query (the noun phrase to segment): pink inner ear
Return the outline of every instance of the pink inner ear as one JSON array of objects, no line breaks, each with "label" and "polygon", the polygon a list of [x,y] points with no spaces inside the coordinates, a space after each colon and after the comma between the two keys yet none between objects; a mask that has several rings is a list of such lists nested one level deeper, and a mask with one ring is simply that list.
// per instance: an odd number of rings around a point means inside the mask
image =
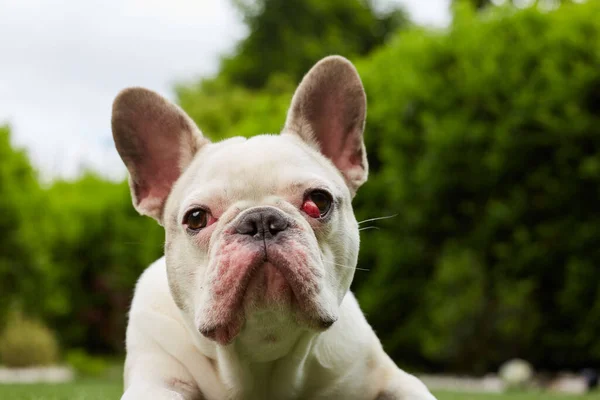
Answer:
[{"label": "pink inner ear", "polygon": [[357,168],[364,168],[363,160],[362,130],[358,125],[362,123],[360,115],[353,115],[357,112],[347,107],[342,99],[338,99],[337,96],[331,96],[324,101],[322,108],[325,112],[321,114],[320,119],[317,123],[317,128],[315,133],[316,139],[320,146],[321,152],[326,156],[331,159],[334,164],[340,171],[345,172],[356,171]]},{"label": "pink inner ear", "polygon": [[[342,171],[347,171],[352,170],[358,167],[363,169],[363,154],[362,143],[357,142],[355,138],[347,137],[346,142],[342,146],[343,149],[341,154],[340,154],[333,160],[335,165]],[[356,142],[353,144],[349,143]]]},{"label": "pink inner ear", "polygon": [[151,136],[145,132],[153,132],[150,129],[145,131],[140,139],[143,141],[145,149],[142,156],[136,161],[137,180],[140,184],[138,194],[140,198],[148,197],[165,198],[169,193],[173,184],[178,178],[181,173],[179,163],[182,157],[181,150],[182,146],[176,137],[172,137],[161,135]]},{"label": "pink inner ear", "polygon": [[141,209],[146,209],[153,212],[159,211],[170,192],[174,183],[181,174],[179,162],[181,161],[183,147],[180,138],[177,134],[158,134],[161,128],[167,128],[181,130],[181,128],[168,123],[166,127],[156,126],[156,121],[144,120],[139,129],[137,141],[138,148],[135,155],[131,156],[131,161],[134,165],[134,189],[136,198]]}]

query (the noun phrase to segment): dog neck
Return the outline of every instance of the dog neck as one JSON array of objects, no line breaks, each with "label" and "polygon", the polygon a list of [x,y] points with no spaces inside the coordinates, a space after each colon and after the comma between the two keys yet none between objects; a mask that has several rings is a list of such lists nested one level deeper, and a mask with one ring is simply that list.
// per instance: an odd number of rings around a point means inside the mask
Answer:
[{"label": "dog neck", "polygon": [[301,337],[309,331],[303,328],[298,325],[289,311],[276,308],[269,309],[255,310],[247,315],[243,329],[232,345],[228,346],[239,356],[240,360],[249,363],[264,363],[277,361],[291,353]]},{"label": "dog neck", "polygon": [[[279,357],[265,361],[255,361],[254,357],[263,349],[265,353],[274,356],[280,349],[274,351],[272,347],[255,346],[256,349],[250,357],[248,353],[248,348],[244,347],[243,341],[239,340],[230,346],[217,346],[216,364],[223,382],[230,388],[236,388],[244,398],[277,398],[276,393],[286,394],[290,391],[305,385],[306,370],[311,360],[312,350],[319,335],[312,332],[304,331],[297,334],[294,341],[289,341],[289,347],[286,352]],[[266,359],[266,356],[259,355],[257,359]]]},{"label": "dog neck", "polygon": [[284,310],[271,309],[255,311],[248,316],[241,332],[231,344],[223,346],[205,338],[193,327],[193,323],[186,318],[188,330],[200,352],[212,360],[212,365],[226,387],[236,392],[236,398],[273,398],[274,393],[289,393],[290,388],[305,386],[306,375],[305,371],[310,363],[314,370],[313,350],[321,334],[299,326],[290,314]]}]

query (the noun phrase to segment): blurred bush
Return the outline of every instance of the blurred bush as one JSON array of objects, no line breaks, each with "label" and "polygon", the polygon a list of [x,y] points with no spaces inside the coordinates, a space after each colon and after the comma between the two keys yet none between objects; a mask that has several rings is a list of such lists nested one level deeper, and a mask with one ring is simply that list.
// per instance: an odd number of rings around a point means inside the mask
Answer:
[{"label": "blurred bush", "polygon": [[285,117],[296,83],[284,75],[280,75],[276,78],[271,80],[268,85],[259,91],[240,86],[232,85],[223,79],[207,80],[185,86],[181,85],[177,88],[178,102],[197,123],[202,131],[214,141],[233,136],[251,136],[260,133],[279,133],[283,125]]},{"label": "blurred bush", "polygon": [[294,81],[300,79],[316,60],[332,53],[344,53],[347,57],[365,55],[378,46],[382,45],[396,30],[408,24],[407,16],[401,9],[389,7],[386,11],[380,10],[380,1],[348,0],[232,0],[241,13],[249,31],[247,38],[240,42],[232,55],[223,59],[219,76],[234,84],[255,89],[263,88],[273,76],[273,71],[278,75],[285,74]]},{"label": "blurred bush", "polygon": [[26,317],[18,312],[12,312],[7,320],[5,328],[0,337],[0,363],[5,366],[10,367],[23,367],[42,366],[55,364],[58,360],[59,348],[58,342],[53,332],[40,322]]},{"label": "blurred bush", "polygon": [[9,126],[0,126],[0,294],[0,331],[3,322],[7,320],[7,313],[10,305],[17,299],[26,310],[36,309],[43,314],[48,304],[39,302],[39,297],[51,292],[55,292],[56,287],[55,272],[49,260],[49,238],[39,232],[47,219],[42,189],[38,183],[38,179],[24,151],[12,147]]},{"label": "blurred bush", "polygon": [[56,181],[47,191],[47,209],[51,211],[51,224],[47,227],[49,236],[53,238],[51,245],[52,262],[60,273],[60,294],[64,298],[54,314],[47,315],[47,319],[61,334],[61,340],[69,347],[82,347],[92,353],[123,352],[127,313],[136,280],[148,265],[163,254],[164,231],[153,219],[141,217],[133,208],[127,182],[116,183],[105,181],[91,174],[87,174],[75,182]]},{"label": "blurred bush", "polygon": [[66,359],[67,363],[76,371],[79,376],[92,377],[99,377],[105,375],[111,365],[105,358],[88,354],[84,349],[79,348],[70,350],[67,352]]},{"label": "blurred bush", "polygon": [[61,342],[67,347],[83,347],[92,352],[122,352],[127,312],[135,282],[145,267],[162,254],[164,235],[161,227],[152,220],[140,217],[132,207],[127,182],[116,183],[104,180],[92,174],[85,174],[75,182],[56,181],[48,187],[41,188],[25,153],[11,146],[9,127],[2,127],[0,134],[0,232],[0,331],[6,323],[6,317],[13,303],[18,303],[25,313],[43,320],[59,332]]},{"label": "blurred bush", "polygon": [[478,15],[467,7],[457,7],[454,23],[448,32],[436,33],[414,30],[399,35],[396,40],[359,64],[370,102],[366,136],[372,170],[370,181],[359,194],[356,203],[361,219],[398,213],[397,217],[380,223],[383,231],[365,231],[360,266],[373,271],[360,275],[356,286],[365,312],[394,359],[428,368],[478,373],[494,369],[504,360],[519,356],[546,368],[572,368],[600,362],[600,164],[600,2],[592,2],[565,5],[552,12],[495,8]]}]

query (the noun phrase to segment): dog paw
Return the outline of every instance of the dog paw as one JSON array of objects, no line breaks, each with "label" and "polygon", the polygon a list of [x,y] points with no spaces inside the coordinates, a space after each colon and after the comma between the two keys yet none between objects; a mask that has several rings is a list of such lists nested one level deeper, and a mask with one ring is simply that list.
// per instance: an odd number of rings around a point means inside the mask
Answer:
[{"label": "dog paw", "polygon": [[133,386],[127,389],[121,398],[121,400],[145,400],[149,399],[158,400],[188,400],[185,396],[173,390],[161,387],[153,386],[147,385],[149,386]]},{"label": "dog paw", "polygon": [[395,393],[391,391],[386,390],[379,393],[375,398],[375,400],[437,400],[432,394],[427,391],[418,393],[413,392],[409,393]]},{"label": "dog paw", "polygon": [[398,369],[394,377],[378,394],[375,398],[375,400],[437,400],[429,391],[422,381],[416,377]]}]

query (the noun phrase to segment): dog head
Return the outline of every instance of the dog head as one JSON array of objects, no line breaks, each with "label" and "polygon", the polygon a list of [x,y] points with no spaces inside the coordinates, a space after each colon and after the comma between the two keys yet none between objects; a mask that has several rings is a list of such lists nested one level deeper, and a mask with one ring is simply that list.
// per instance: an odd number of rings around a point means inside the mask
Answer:
[{"label": "dog head", "polygon": [[140,88],[129,88],[119,94],[113,105],[112,128],[117,149],[128,169],[134,206],[141,213],[155,218],[166,230],[165,251],[169,284],[174,301],[199,332],[222,345],[229,344],[243,331],[259,332],[268,341],[278,340],[273,333],[260,328],[272,326],[266,319],[252,325],[266,311],[285,319],[285,326],[316,331],[325,330],[336,321],[340,305],[351,284],[358,255],[359,233],[351,202],[356,191],[367,178],[368,169],[363,137],[366,112],[366,98],[360,78],[351,63],[342,57],[332,56],[319,61],[303,79],[293,97],[284,128],[280,135],[262,135],[247,139],[239,137],[213,143],[203,136],[192,120],[179,108],[153,92]]}]

